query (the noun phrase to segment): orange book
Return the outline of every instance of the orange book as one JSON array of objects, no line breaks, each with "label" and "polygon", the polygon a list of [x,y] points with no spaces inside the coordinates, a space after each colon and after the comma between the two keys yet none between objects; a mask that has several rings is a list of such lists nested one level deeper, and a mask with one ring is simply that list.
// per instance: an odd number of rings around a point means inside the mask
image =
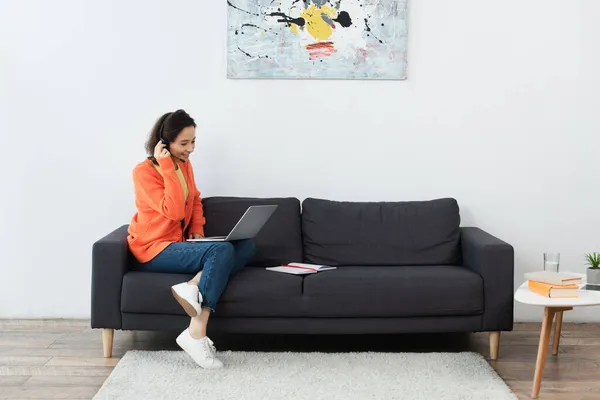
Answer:
[{"label": "orange book", "polygon": [[530,290],[536,293],[549,298],[579,298],[579,286],[575,284],[564,285],[560,285],[550,284],[542,282],[530,280],[528,282],[528,286]]}]

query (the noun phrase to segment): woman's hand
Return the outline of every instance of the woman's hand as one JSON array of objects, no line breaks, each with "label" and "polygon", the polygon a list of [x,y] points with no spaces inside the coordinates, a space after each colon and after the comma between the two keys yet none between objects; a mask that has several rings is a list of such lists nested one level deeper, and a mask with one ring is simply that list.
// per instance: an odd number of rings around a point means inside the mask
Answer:
[{"label": "woman's hand", "polygon": [[190,233],[189,235],[189,239],[199,239],[204,237],[199,233]]},{"label": "woman's hand", "polygon": [[160,141],[159,141],[155,147],[154,152],[154,158],[157,159],[166,158],[170,156],[170,152],[166,149],[166,145]]}]

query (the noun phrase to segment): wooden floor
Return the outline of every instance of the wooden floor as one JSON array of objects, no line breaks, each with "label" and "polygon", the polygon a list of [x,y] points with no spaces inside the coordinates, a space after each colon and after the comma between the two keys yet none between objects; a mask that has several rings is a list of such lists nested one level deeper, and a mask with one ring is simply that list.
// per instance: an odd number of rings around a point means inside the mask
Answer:
[{"label": "wooden floor", "polygon": [[[116,332],[112,359],[103,359],[102,354],[101,332],[89,328],[89,321],[55,320],[0,320],[0,399],[91,399],[124,353],[131,349],[176,349],[174,342],[177,333],[130,332]],[[476,351],[488,357],[488,335],[479,334],[362,336],[358,337],[336,336],[301,337],[237,335],[212,338],[220,350],[275,351],[425,351]],[[564,324],[559,357],[548,356],[540,399],[600,399],[600,324]],[[514,331],[502,333],[499,360],[491,363],[520,399],[529,399],[538,345],[540,324],[517,324]]]}]

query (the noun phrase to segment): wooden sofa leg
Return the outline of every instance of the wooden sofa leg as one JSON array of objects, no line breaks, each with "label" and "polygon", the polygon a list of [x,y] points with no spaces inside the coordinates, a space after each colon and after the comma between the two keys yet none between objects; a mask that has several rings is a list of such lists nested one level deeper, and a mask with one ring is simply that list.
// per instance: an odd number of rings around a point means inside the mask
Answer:
[{"label": "wooden sofa leg", "polygon": [[112,352],[114,333],[114,329],[103,329],[102,332],[103,345],[103,349],[104,357],[107,358],[111,358],[112,356]]},{"label": "wooden sofa leg", "polygon": [[490,355],[490,359],[493,360],[497,360],[498,358],[500,340],[500,336],[501,332],[497,331],[493,332],[489,332]]}]

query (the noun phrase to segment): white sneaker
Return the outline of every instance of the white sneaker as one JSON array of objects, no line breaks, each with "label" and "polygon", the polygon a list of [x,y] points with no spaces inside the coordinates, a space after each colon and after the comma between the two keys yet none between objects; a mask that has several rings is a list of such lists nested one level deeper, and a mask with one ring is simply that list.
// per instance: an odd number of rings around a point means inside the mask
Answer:
[{"label": "white sneaker", "polygon": [[201,367],[207,369],[217,369],[223,367],[223,363],[218,359],[216,357],[216,350],[212,341],[206,336],[200,339],[194,339],[189,332],[189,329],[186,328],[176,339],[177,344]]},{"label": "white sneaker", "polygon": [[190,317],[196,317],[200,312],[201,307],[200,305],[202,297],[197,286],[195,285],[191,285],[186,282],[172,286],[171,288],[173,295],[183,308]]}]

